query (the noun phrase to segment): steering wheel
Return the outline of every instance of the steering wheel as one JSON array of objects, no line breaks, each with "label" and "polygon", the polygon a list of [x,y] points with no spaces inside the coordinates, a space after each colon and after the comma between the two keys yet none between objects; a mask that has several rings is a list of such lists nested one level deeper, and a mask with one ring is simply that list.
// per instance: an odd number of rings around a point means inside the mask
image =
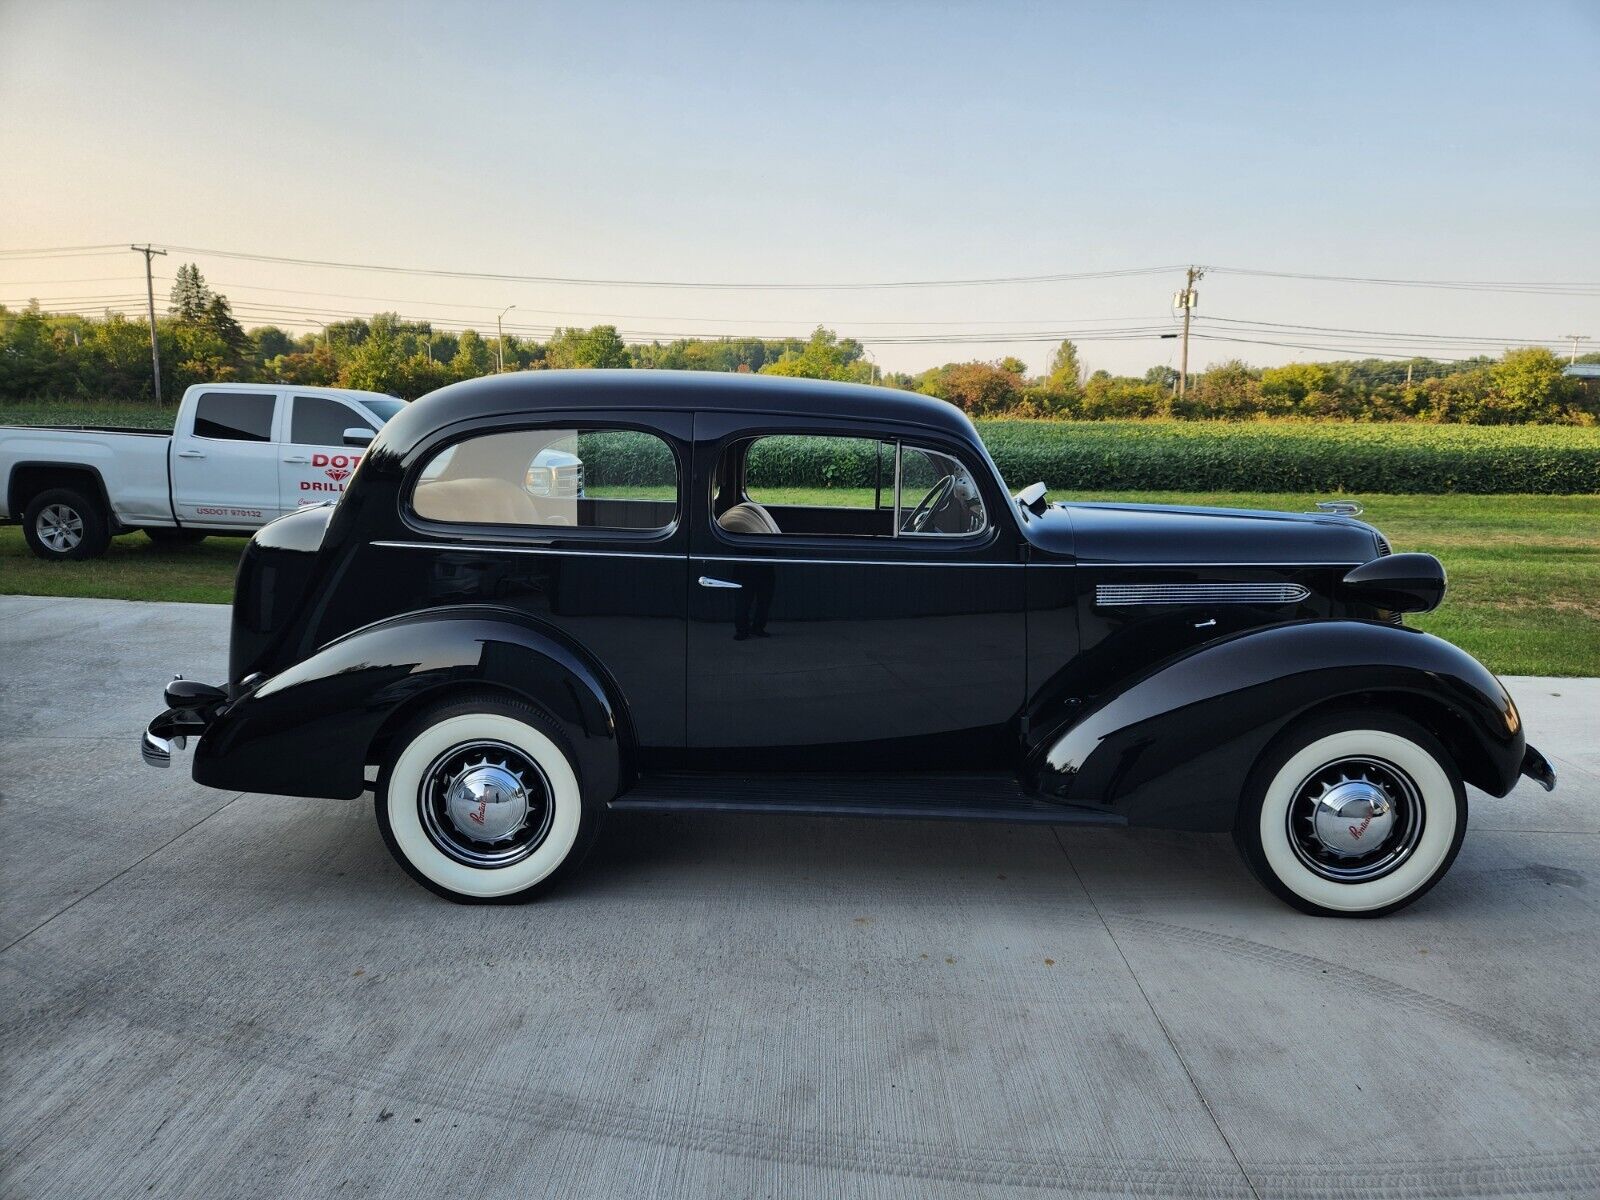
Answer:
[{"label": "steering wheel", "polygon": [[948,503],[955,490],[956,478],[955,474],[947,474],[936,482],[930,490],[919,502],[903,524],[901,532],[922,533],[935,517]]}]

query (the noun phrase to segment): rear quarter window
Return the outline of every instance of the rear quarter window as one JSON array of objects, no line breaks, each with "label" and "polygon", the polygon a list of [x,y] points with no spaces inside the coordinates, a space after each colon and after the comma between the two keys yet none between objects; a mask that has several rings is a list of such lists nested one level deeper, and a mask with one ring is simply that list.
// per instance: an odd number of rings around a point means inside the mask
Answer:
[{"label": "rear quarter window", "polygon": [[664,439],[644,431],[609,428],[578,429],[569,427],[508,431],[469,438],[442,450],[425,465],[412,490],[411,509],[421,519],[459,525],[485,525],[535,529],[588,529],[656,533],[670,528],[677,521],[681,484],[677,459]]}]

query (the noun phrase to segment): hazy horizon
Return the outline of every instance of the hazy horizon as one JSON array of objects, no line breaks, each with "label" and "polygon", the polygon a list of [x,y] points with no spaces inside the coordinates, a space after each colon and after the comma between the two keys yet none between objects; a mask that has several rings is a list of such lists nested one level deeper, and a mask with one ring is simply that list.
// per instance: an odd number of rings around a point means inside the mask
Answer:
[{"label": "hazy horizon", "polygon": [[[794,284],[1012,277],[1177,265],[1166,274],[1004,286],[825,291],[662,288],[456,279],[244,261],[176,250],[159,260],[158,304],[178,263],[194,260],[247,324],[309,330],[342,313],[384,311],[492,332],[497,310],[515,303],[507,328],[537,336],[553,325],[617,324],[627,336],[803,335],[819,323],[865,342],[883,369],[914,371],[948,361],[1017,355],[1038,372],[1055,345],[1021,336],[1075,332],[1084,364],[1130,374],[1178,360],[1172,299],[1186,263],[1389,279],[1555,281],[1585,284],[1570,294],[1403,288],[1215,273],[1200,283],[1199,333],[1193,367],[1240,356],[1259,364],[1405,351],[1456,359],[1510,338],[1600,350],[1600,71],[1600,7],[1577,4],[1117,7],[752,5],[517,7],[0,5],[1,250],[136,242],[407,268],[591,279]],[[125,249],[98,256],[0,260],[0,302],[142,310],[143,260]],[[1269,338],[1227,320],[1316,327]],[[1485,339],[1451,344],[1384,340],[1388,332]],[[1096,329],[1135,331],[1127,341],[1082,336]]]}]

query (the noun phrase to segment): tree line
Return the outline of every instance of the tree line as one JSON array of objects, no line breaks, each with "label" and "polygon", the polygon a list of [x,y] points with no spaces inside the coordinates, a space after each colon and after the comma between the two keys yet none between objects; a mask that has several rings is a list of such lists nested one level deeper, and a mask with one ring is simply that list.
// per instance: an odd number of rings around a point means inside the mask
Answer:
[{"label": "tree line", "polygon": [[[1549,423],[1594,424],[1600,416],[1600,394],[1563,375],[1561,361],[1547,349],[1525,348],[1465,362],[1354,360],[1255,368],[1235,359],[1192,376],[1180,398],[1173,369],[1157,365],[1138,378],[1084,369],[1074,343],[1062,342],[1044,375],[1030,375],[1021,360],[953,362],[918,373],[883,372],[867,359],[863,343],[820,327],[805,338],[682,339],[628,346],[614,325],[558,329],[547,341],[440,329],[388,313],[330,323],[316,333],[294,334],[272,325],[244,330],[226,297],[211,290],[194,263],[178,269],[165,316],[156,320],[165,398],[170,402],[194,382],[269,381],[360,388],[412,399],[443,385],[495,372],[571,368],[648,368],[760,373],[837,380],[912,390],[946,400],[976,417],[1027,417],[1072,419],[1293,417],[1479,424]],[[16,311],[0,306],[0,401],[63,398],[129,402],[152,399],[148,324],[113,312],[99,318],[46,312],[35,304]]]}]

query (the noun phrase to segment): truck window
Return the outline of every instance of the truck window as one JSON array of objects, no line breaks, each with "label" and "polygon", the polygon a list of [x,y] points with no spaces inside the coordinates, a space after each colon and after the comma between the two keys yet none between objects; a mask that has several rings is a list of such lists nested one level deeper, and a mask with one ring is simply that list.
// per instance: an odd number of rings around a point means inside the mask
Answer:
[{"label": "truck window", "polygon": [[343,446],[343,432],[348,428],[370,427],[371,422],[344,404],[327,398],[296,396],[292,401],[290,441],[296,444],[323,446]]},{"label": "truck window", "polygon": [[203,438],[257,442],[271,442],[275,396],[224,392],[202,394],[197,401],[194,424],[194,435]]}]

